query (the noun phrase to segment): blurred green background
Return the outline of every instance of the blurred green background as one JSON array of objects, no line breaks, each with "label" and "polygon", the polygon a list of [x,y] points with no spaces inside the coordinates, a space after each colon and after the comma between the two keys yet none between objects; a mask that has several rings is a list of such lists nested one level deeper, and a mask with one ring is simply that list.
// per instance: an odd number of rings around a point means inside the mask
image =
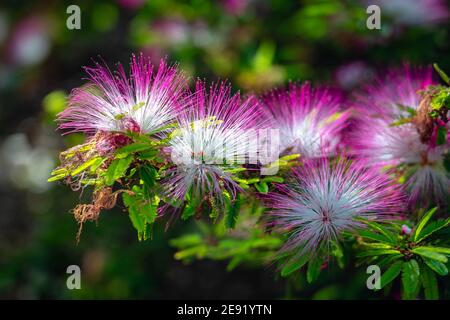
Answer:
[{"label": "blurred green background", "polygon": [[[82,67],[101,58],[111,65],[120,61],[126,66],[132,53],[144,52],[156,62],[163,56],[176,63],[192,77],[201,77],[211,81],[220,78],[230,80],[235,89],[256,93],[294,81],[309,80],[331,84],[349,92],[381,70],[407,61],[416,64],[438,63],[446,71],[450,71],[449,44],[449,2],[444,0],[285,0],[208,0],[26,1],[3,0],[0,9],[0,298],[21,299],[128,298],[279,298],[333,299],[380,298],[365,288],[365,269],[359,268],[341,271],[337,268],[327,269],[316,284],[308,286],[300,280],[293,284],[279,278],[273,266],[241,266],[227,273],[225,262],[199,261],[186,265],[174,259],[174,249],[170,247],[169,240],[195,228],[195,224],[178,221],[165,233],[164,225],[156,228],[153,240],[140,242],[122,207],[102,213],[98,226],[91,222],[84,226],[81,242],[77,246],[75,238],[78,227],[69,211],[78,201],[90,201],[87,197],[71,191],[65,186],[47,183],[50,171],[57,163],[58,152],[81,141],[83,137],[76,135],[61,137],[54,122],[55,115],[64,108],[65,100],[71,89],[84,84]],[[67,290],[66,285],[66,267],[74,263],[82,268],[82,290]],[[382,30],[368,30],[366,26],[368,4],[379,4],[382,17]],[[67,6],[77,4],[81,10],[81,30],[69,30],[66,26]]]}]

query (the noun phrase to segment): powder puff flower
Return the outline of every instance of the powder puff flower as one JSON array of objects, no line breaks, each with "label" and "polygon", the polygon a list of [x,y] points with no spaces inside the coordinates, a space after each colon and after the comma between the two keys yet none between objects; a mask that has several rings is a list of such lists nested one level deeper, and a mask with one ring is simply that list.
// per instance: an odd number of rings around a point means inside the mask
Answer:
[{"label": "powder puff flower", "polygon": [[431,67],[420,69],[411,69],[408,65],[403,68],[390,71],[386,77],[377,79],[373,84],[365,88],[363,92],[356,96],[356,108],[359,112],[358,119],[350,135],[349,142],[355,154],[363,157],[373,164],[377,163],[389,166],[395,166],[403,171],[406,179],[405,184],[411,195],[411,202],[426,206],[431,200],[443,204],[447,201],[450,190],[450,177],[444,166],[444,158],[450,147],[450,139],[440,146],[434,143],[435,139],[425,143],[414,120],[421,102],[421,97],[418,91],[424,89],[429,85],[433,84]]},{"label": "powder puff flower", "polygon": [[238,184],[233,180],[233,175],[226,170],[238,164],[244,164],[252,155],[256,155],[258,150],[258,142],[256,130],[264,127],[264,122],[259,120],[261,116],[259,106],[255,98],[250,97],[242,101],[239,94],[231,95],[229,86],[224,83],[211,85],[208,93],[202,82],[198,80],[196,91],[192,97],[192,108],[179,116],[178,121],[179,128],[173,132],[169,147],[172,160],[176,166],[169,174],[169,178],[165,184],[169,195],[173,198],[183,200],[188,191],[195,197],[213,197],[221,202],[224,190],[229,192],[230,196],[234,197],[236,191],[240,189]]},{"label": "powder puff flower", "polygon": [[319,159],[308,159],[303,166],[298,168],[293,171],[292,181],[285,185],[277,185],[278,191],[267,195],[267,202],[271,208],[270,215],[276,230],[289,236],[283,250],[301,255],[311,250],[316,251],[323,247],[329,247],[330,241],[337,240],[344,231],[351,231],[364,225],[360,219],[386,221],[401,211],[403,198],[400,185],[392,183],[388,176],[382,173],[374,167],[369,167],[361,160],[350,160],[346,158],[341,158],[332,162],[325,158]]},{"label": "powder puff flower", "polygon": [[89,77],[90,83],[74,90],[69,97],[68,108],[59,115],[60,128],[69,132],[82,132],[93,134],[100,131],[107,132],[123,132],[130,131],[142,133],[153,133],[162,129],[174,119],[182,107],[183,95],[183,89],[185,85],[185,78],[180,75],[175,67],[168,66],[163,59],[155,72],[149,60],[141,55],[137,58],[133,55],[130,65],[130,77],[127,76],[122,66],[118,65],[118,70],[114,74],[105,66],[97,65],[93,68],[85,68]]},{"label": "powder puff flower", "polygon": [[411,116],[411,111],[418,109],[421,99],[418,91],[426,88],[430,85],[437,84],[433,79],[433,71],[431,67],[421,68],[412,68],[408,65],[405,65],[401,68],[389,70],[386,75],[376,78],[373,83],[365,87],[363,91],[355,95],[357,101],[357,105],[368,111],[374,115],[383,116],[387,116],[391,119],[396,119]]},{"label": "powder puff flower", "polygon": [[341,112],[341,104],[342,100],[339,94],[327,88],[314,88],[308,83],[301,85],[291,85],[288,91],[274,91],[266,95],[263,99],[266,114],[269,119],[273,128],[279,129],[281,142],[280,151],[292,153],[299,153],[305,157],[316,157],[321,155],[325,151],[326,154],[331,154],[335,152],[339,145],[341,140],[340,134],[345,125],[348,116],[348,112]]}]

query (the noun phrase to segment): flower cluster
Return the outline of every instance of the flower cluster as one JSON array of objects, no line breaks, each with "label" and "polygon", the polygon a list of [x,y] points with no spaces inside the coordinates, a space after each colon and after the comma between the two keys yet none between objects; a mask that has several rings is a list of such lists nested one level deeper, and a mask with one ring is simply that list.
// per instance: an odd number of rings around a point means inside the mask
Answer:
[{"label": "flower cluster", "polygon": [[[438,205],[443,211],[449,198],[450,176],[445,166],[450,148],[448,110],[437,107],[432,95],[437,83],[432,78],[432,68],[414,69],[408,66],[393,70],[348,98],[335,89],[305,83],[292,85],[286,90],[278,89],[258,97],[251,95],[243,97],[224,81],[208,85],[199,79],[191,90],[188,79],[176,68],[163,61],[156,68],[143,56],[132,56],[129,77],[120,64],[115,72],[101,65],[86,69],[90,83],[72,91],[68,106],[59,116],[60,129],[66,133],[82,132],[87,135],[86,142],[61,153],[61,166],[55,169],[50,180],[63,180],[77,189],[93,186],[94,195],[92,204],[78,205],[73,211],[81,227],[84,221],[97,219],[101,210],[113,208],[120,193],[140,237],[148,238],[150,225],[161,219],[181,214],[182,218],[209,216],[215,220],[223,218],[236,222],[238,212],[237,199],[262,199],[261,203],[268,209],[264,215],[267,228],[283,236],[286,242],[280,252],[296,257],[320,252],[338,242],[345,234],[364,229],[367,224],[403,218],[408,203],[412,213]],[[277,174],[268,177],[267,172]],[[275,167],[276,171],[266,170]]]},{"label": "flower cluster", "polygon": [[[426,206],[435,203],[445,206],[450,198],[450,175],[443,165],[450,146],[450,140],[447,128],[447,119],[432,119],[429,114],[430,101],[420,92],[437,83],[432,79],[432,71],[431,67],[425,68],[413,69],[406,65],[403,68],[392,70],[373,84],[366,87],[356,96],[355,107],[358,112],[357,121],[349,138],[349,142],[358,156],[365,158],[372,163],[395,167],[397,171],[403,171],[405,186],[410,195],[410,204],[413,208],[418,205]],[[440,136],[438,140],[438,131]]]}]

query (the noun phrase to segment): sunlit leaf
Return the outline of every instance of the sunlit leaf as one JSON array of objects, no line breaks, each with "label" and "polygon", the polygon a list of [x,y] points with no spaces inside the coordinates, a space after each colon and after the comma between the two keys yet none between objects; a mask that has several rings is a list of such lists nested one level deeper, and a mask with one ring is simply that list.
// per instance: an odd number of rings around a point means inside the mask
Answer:
[{"label": "sunlit leaf", "polygon": [[412,252],[421,256],[424,257],[438,261],[445,263],[449,260],[447,258],[446,256],[434,251],[428,250],[424,247],[417,247],[413,249]]},{"label": "sunlit leaf", "polygon": [[437,300],[439,297],[439,293],[437,280],[434,272],[428,267],[424,267],[422,268],[421,269],[421,281],[423,285],[424,289],[425,297],[428,300]]},{"label": "sunlit leaf", "polygon": [[450,85],[450,79],[448,75],[441,69],[440,68],[437,63],[434,63],[433,66],[436,71],[440,76],[443,80],[443,81],[449,85]]},{"label": "sunlit leaf", "polygon": [[413,237],[414,241],[418,241],[419,237],[420,238],[422,230],[433,215],[436,212],[437,208],[433,208],[424,214],[422,218],[420,220],[415,230],[414,235]]},{"label": "sunlit leaf", "polygon": [[82,172],[93,165],[95,165],[99,163],[103,160],[101,157],[95,157],[88,160],[81,165],[70,173],[73,177],[74,176]]},{"label": "sunlit leaf", "polygon": [[129,156],[128,157],[114,160],[113,161],[108,168],[106,172],[105,178],[105,182],[107,186],[113,185],[115,181],[123,176],[131,163],[133,159],[133,157]]},{"label": "sunlit leaf", "polygon": [[423,259],[427,266],[438,274],[442,276],[446,276],[448,274],[448,270],[445,264],[442,263],[438,261],[426,258],[423,258]]},{"label": "sunlit leaf", "polygon": [[286,264],[282,269],[281,272],[281,276],[286,277],[288,276],[299,269],[307,263],[309,259],[308,255],[303,255],[296,259],[292,259],[288,262]]},{"label": "sunlit leaf", "polygon": [[403,263],[402,272],[402,279],[403,289],[406,296],[410,298],[416,293],[419,286],[420,280],[420,269],[416,259],[412,259]]},{"label": "sunlit leaf", "polygon": [[308,261],[307,275],[307,279],[308,283],[311,283],[315,281],[318,277],[320,273],[321,269],[322,261],[320,258],[317,257],[312,259]]},{"label": "sunlit leaf", "polygon": [[394,280],[399,275],[401,271],[403,266],[403,262],[402,261],[398,261],[394,263],[393,263],[382,275],[380,279],[380,289],[385,287],[388,284]]}]

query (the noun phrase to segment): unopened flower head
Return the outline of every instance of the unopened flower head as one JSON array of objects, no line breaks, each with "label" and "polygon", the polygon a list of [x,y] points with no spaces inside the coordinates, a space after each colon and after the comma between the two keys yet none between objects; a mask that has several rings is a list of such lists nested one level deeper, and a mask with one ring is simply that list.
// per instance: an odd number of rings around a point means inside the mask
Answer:
[{"label": "unopened flower head", "polygon": [[340,94],[328,88],[314,88],[308,83],[301,85],[291,85],[288,91],[276,90],[266,95],[263,99],[267,116],[271,122],[271,126],[279,129],[281,142],[280,149],[286,153],[299,153],[304,157],[316,157],[321,155],[324,151],[328,154],[334,153],[339,146],[341,139],[340,134],[345,125],[348,116],[348,112],[341,112],[341,104],[342,100]]},{"label": "unopened flower head", "polygon": [[270,214],[275,228],[281,232],[288,234],[288,240],[283,249],[299,255],[312,251],[316,252],[320,249],[331,245],[331,241],[338,240],[342,233],[364,226],[360,219],[385,221],[390,219],[401,211],[403,197],[399,184],[393,184],[387,175],[380,173],[375,167],[367,167],[365,163],[360,160],[350,160],[343,158],[331,162],[324,157],[320,159],[310,159],[301,167],[294,170],[292,179],[287,185],[278,185],[278,192],[267,195],[267,201],[272,210]]},{"label": "unopened flower head", "polygon": [[171,158],[176,166],[171,174],[171,179],[166,183],[170,193],[177,199],[183,199],[187,191],[191,190],[196,195],[203,196],[207,195],[220,198],[223,190],[229,191],[232,196],[239,187],[228,170],[234,166],[246,163],[249,156],[257,154],[258,148],[257,130],[264,127],[264,121],[261,121],[260,109],[256,99],[251,97],[242,101],[239,94],[231,95],[230,86],[224,83],[212,84],[208,93],[203,82],[198,80],[195,93],[191,97],[192,107],[178,117],[179,128],[173,132],[170,147]]},{"label": "unopened flower head", "polygon": [[356,96],[356,108],[358,112],[357,122],[353,128],[348,141],[356,155],[366,158],[372,164],[376,163],[388,166],[393,166],[404,169],[405,184],[411,195],[411,203],[426,205],[429,201],[433,200],[443,204],[447,201],[450,189],[450,178],[444,167],[445,154],[449,151],[450,141],[448,137],[442,145],[436,145],[434,136],[437,132],[432,133],[432,138],[430,142],[424,143],[415,121],[421,100],[419,91],[434,83],[432,77],[432,67],[413,69],[407,65],[401,69],[390,70],[385,77],[381,77]]},{"label": "unopened flower head", "polygon": [[170,66],[162,59],[156,71],[148,59],[142,56],[137,57],[133,56],[130,65],[130,74],[128,78],[123,68],[120,64],[117,71],[112,73],[108,67],[98,64],[93,68],[85,68],[90,81],[87,85],[73,90],[69,98],[68,108],[59,115],[60,128],[69,132],[84,132],[93,134],[99,131],[110,132],[125,132],[129,131],[143,133],[153,133],[161,130],[174,119],[183,106],[183,89],[185,85],[184,77],[180,75],[175,67]]}]

